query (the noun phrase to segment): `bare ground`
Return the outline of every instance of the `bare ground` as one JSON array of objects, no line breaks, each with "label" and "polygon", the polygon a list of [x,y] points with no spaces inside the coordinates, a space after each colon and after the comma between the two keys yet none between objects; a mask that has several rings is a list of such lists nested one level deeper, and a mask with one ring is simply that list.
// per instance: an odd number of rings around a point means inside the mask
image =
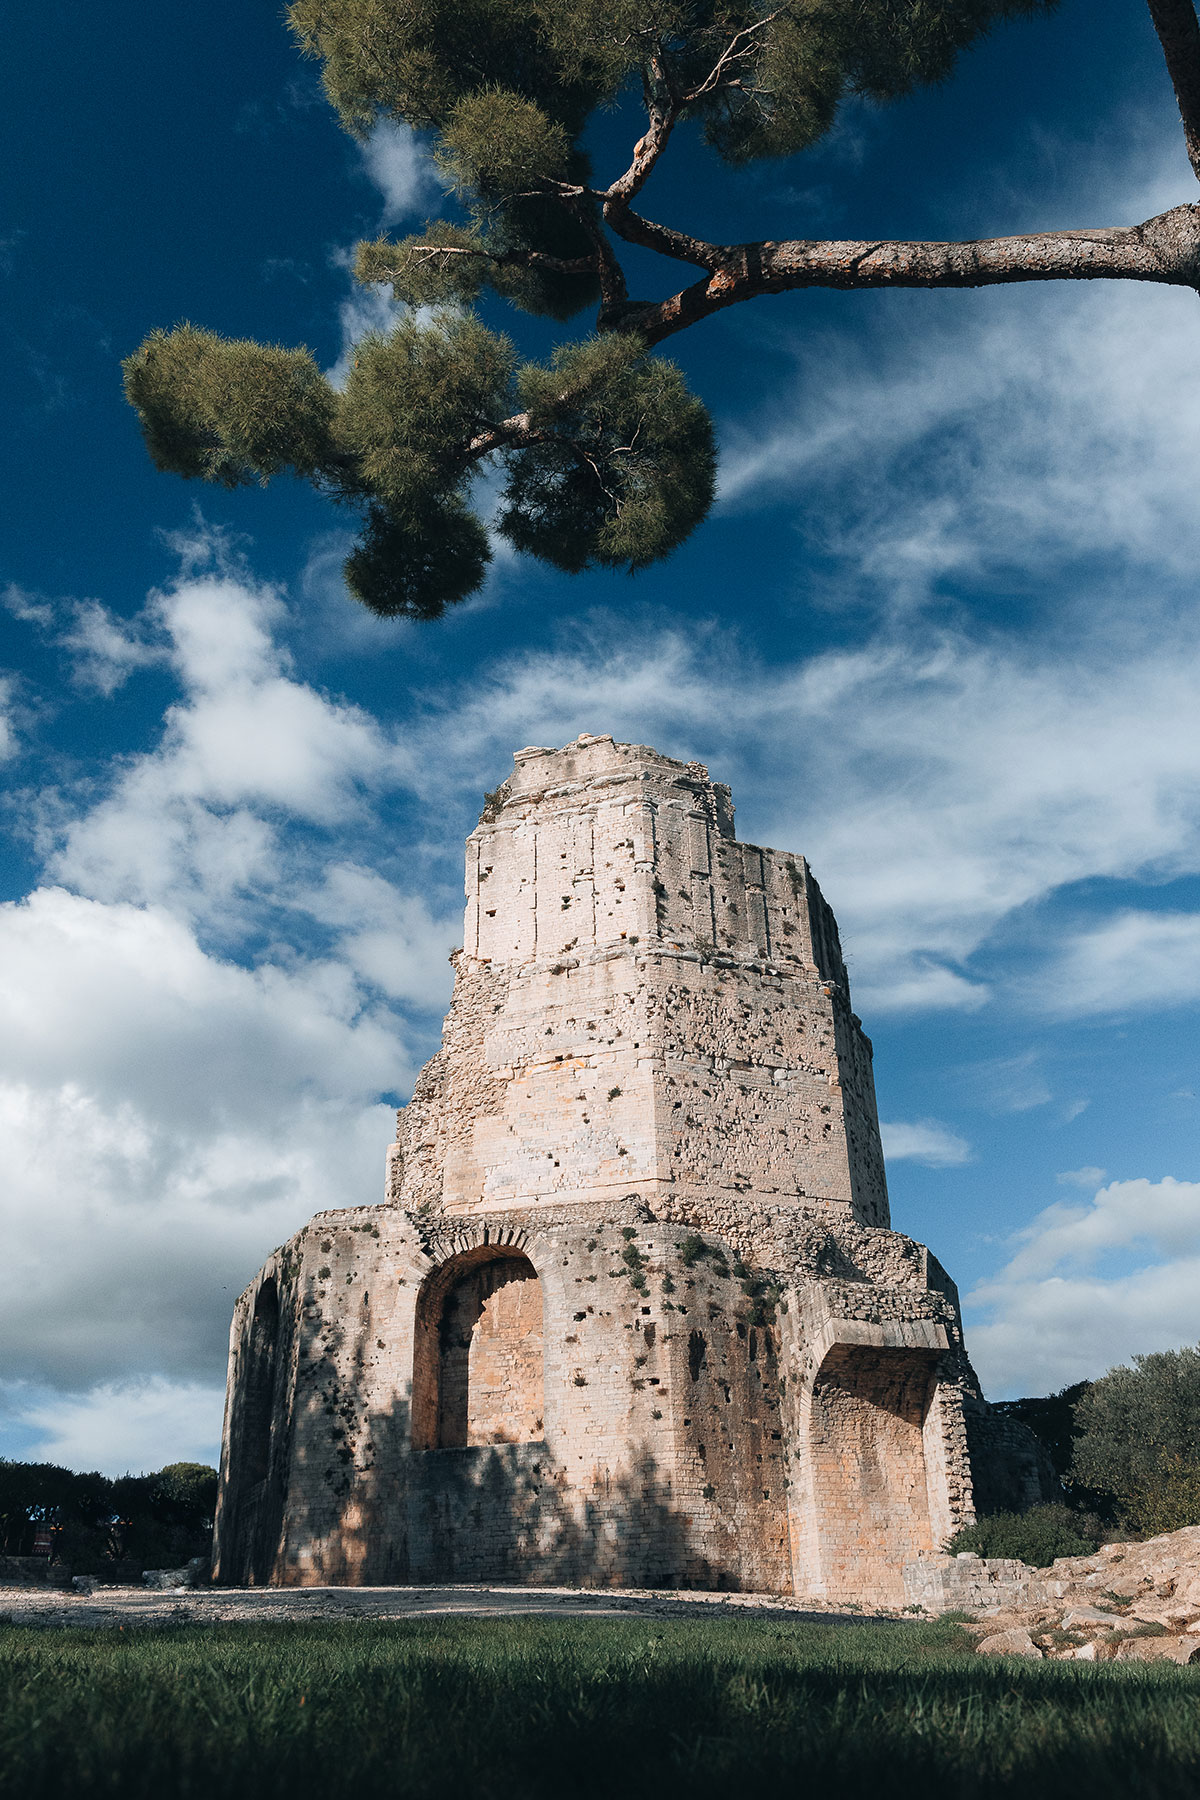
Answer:
[{"label": "bare ground", "polygon": [[774,1595],[673,1590],[636,1590],[455,1585],[440,1587],[345,1588],[337,1587],[148,1590],[134,1587],[99,1588],[91,1595],[43,1587],[0,1587],[0,1621],[47,1627],[159,1626],[163,1624],[366,1619],[373,1620],[459,1616],[668,1617],[781,1617],[830,1623],[890,1622],[898,1615],[881,1612],[850,1613]]}]

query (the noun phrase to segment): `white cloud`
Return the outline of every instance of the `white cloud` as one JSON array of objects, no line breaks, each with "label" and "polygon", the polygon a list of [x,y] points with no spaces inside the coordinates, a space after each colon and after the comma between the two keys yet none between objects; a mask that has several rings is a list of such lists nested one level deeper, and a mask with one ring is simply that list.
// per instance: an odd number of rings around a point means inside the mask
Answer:
[{"label": "white cloud", "polygon": [[1058,1185],[1071,1186],[1093,1191],[1099,1188],[1108,1172],[1102,1168],[1091,1166],[1085,1166],[1078,1169],[1058,1173],[1055,1178]]},{"label": "white cloud", "polygon": [[23,1393],[20,1388],[12,1390],[11,1407],[21,1426],[40,1435],[28,1453],[29,1460],[49,1461],[71,1469],[98,1470],[110,1476],[149,1473],[176,1461],[198,1461],[216,1466],[219,1454],[224,1387],[151,1378],[140,1382],[101,1384],[83,1393]]},{"label": "white cloud", "polygon": [[434,920],[424,899],[403,894],[376,872],[352,864],[342,863],[327,868],[321,886],[304,894],[299,902],[311,916],[342,931],[337,940],[337,953],[365,980],[393,999],[409,1000],[432,1009],[446,1000],[445,964],[450,950],[461,938],[461,920],[457,914],[448,919]]},{"label": "white cloud", "polygon": [[1076,1380],[1095,1377],[1138,1354],[1195,1342],[1200,1335],[1195,1296],[1200,1289],[1200,1184],[1167,1178],[1157,1182],[1141,1179],[1109,1183],[1086,1205],[1059,1203],[1048,1208],[1016,1240],[1016,1251],[1006,1266],[967,1296],[968,1343],[988,1393],[1044,1393]]},{"label": "white cloud", "polygon": [[391,289],[380,283],[356,283],[340,304],[338,311],[341,336],[341,344],[337,360],[325,373],[332,386],[340,391],[344,388],[353,362],[355,346],[369,334],[388,335],[407,311],[407,307],[393,299]]},{"label": "white cloud", "polygon": [[926,1119],[922,1121],[879,1123],[885,1156],[888,1161],[913,1161],[932,1168],[960,1166],[971,1160],[971,1147],[966,1140],[936,1120]]},{"label": "white cloud", "polygon": [[1031,986],[1031,999],[1044,1010],[1060,1014],[1098,1014],[1193,1004],[1200,998],[1200,913],[1162,912],[1126,909],[1115,916],[1069,937],[1046,975]]},{"label": "white cloud", "polygon": [[[384,197],[381,226],[394,226],[440,201],[443,189],[431,157],[416,133],[408,126],[381,118],[361,147],[364,169]],[[353,360],[355,346],[369,333],[388,335],[408,309],[394,299],[388,284],[354,282],[350,292],[341,302],[338,310],[341,340],[338,358],[325,374],[333,386],[340,391],[345,385]],[[333,254],[333,263],[352,273],[353,252],[341,248]]]},{"label": "white cloud", "polygon": [[384,202],[382,224],[393,225],[434,205],[441,197],[443,186],[428,150],[410,127],[396,121],[381,119],[373,128],[362,146],[362,157],[367,174],[382,194]]},{"label": "white cloud", "polygon": [[[275,636],[287,617],[278,596],[235,571],[211,540],[188,546],[189,569],[133,623],[175,674],[180,690],[153,748],[115,764],[105,786],[63,787],[48,825],[47,878],[21,901],[0,906],[0,1134],[5,1144],[5,1181],[0,1194],[0,1364],[23,1427],[48,1433],[42,1453],[91,1462],[111,1426],[115,1462],[162,1464],[183,1443],[215,1436],[231,1303],[267,1252],[321,1208],[378,1199],[394,1115],[382,1096],[409,1086],[417,1061],[410,1027],[391,1002],[440,1011],[450,985],[445,956],[457,918],[439,919],[422,898],[346,854],[348,845],[392,846],[383,810],[410,761],[369,715],[298,680]],[[161,1443],[178,1392],[177,1438]],[[41,1411],[20,1412],[28,1389]]]},{"label": "white cloud", "polygon": [[95,599],[52,599],[9,584],[0,597],[0,602],[17,620],[32,624],[49,637],[69,656],[71,679],[78,687],[110,697],[136,669],[164,661],[164,649],[152,639],[152,622],[144,615],[133,621],[121,619]]},{"label": "white cloud", "polygon": [[152,751],[125,760],[105,797],[63,822],[47,867],[51,878],[101,899],[127,898],[143,903],[165,902],[195,918],[232,920],[241,896],[274,888],[282,875],[286,853],[278,826],[283,819],[328,828],[367,820],[372,797],[395,782],[402,759],[375,719],[296,680],[271,633],[283,620],[282,603],[272,590],[220,570],[188,577],[150,605],[184,696],[167,711],[162,738]]},{"label": "white cloud", "polygon": [[231,1303],[265,1253],[321,1207],[375,1198],[393,1122],[379,1094],[411,1077],[412,1063],[398,1021],[360,990],[345,964],[305,962],[248,969],[204,953],[187,927],[161,909],[98,902],[57,890],[39,890],[24,903],[0,908],[0,1125],[5,1143],[6,1183],[1,1205],[6,1251],[0,1275],[0,1360],[9,1378],[81,1384],[154,1372],[219,1375]]},{"label": "white cloud", "polygon": [[16,754],[18,743],[14,702],[15,686],[12,678],[0,672],[0,762],[7,760]]}]

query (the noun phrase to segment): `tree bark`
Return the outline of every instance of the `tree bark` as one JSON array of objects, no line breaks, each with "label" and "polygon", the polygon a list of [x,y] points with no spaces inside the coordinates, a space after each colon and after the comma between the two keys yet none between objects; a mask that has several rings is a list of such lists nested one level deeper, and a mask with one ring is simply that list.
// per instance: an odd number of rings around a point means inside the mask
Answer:
[{"label": "tree bark", "polygon": [[1200,206],[1180,205],[1137,226],[1054,232],[965,242],[834,241],[806,240],[700,247],[691,239],[689,260],[701,261],[711,273],[663,302],[629,303],[601,320],[602,327],[635,330],[652,345],[722,309],[761,296],[812,287],[841,289],[918,288],[965,288],[1039,281],[1111,279],[1141,281],[1200,289]]},{"label": "tree bark", "polygon": [[1200,180],[1200,28],[1193,0],[1148,0],[1148,6],[1173,85],[1184,129],[1187,152],[1193,170]]}]

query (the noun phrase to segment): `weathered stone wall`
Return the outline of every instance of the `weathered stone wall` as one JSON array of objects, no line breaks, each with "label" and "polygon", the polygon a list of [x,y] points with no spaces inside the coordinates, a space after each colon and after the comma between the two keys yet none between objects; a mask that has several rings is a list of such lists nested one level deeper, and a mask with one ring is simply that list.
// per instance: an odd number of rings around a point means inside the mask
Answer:
[{"label": "weathered stone wall", "polygon": [[978,1513],[1022,1512],[1049,1496],[1058,1497],[1062,1489],[1045,1446],[1022,1422],[992,1410],[979,1399],[969,1401],[966,1417],[974,1477]]},{"label": "weathered stone wall", "polygon": [[[239,1564],[225,1522],[243,1506],[238,1478],[255,1466],[229,1457],[218,1556],[218,1578],[371,1582],[481,1578],[723,1586],[899,1602],[902,1563],[939,1545],[970,1513],[970,1476],[943,1415],[961,1419],[961,1367],[945,1349],[957,1341],[957,1320],[943,1295],[919,1282],[919,1247],[900,1240],[895,1286],[814,1276],[831,1243],[819,1232],[798,1255],[760,1226],[759,1251],[654,1219],[636,1194],[602,1209],[565,1206],[470,1218],[416,1217],[391,1207],[320,1216],[275,1260],[293,1268],[294,1388],[278,1411],[272,1491],[287,1490],[287,1515],[273,1563]],[[532,1327],[533,1288],[540,1302],[541,1368],[531,1354],[533,1330],[511,1333],[516,1312]],[[253,1341],[253,1306],[242,1307],[236,1363],[243,1367]],[[513,1369],[507,1412],[498,1415],[497,1363]],[[526,1292],[507,1318],[495,1299],[518,1288]]]},{"label": "weathered stone wall", "polygon": [[701,768],[598,737],[556,751],[526,750],[468,842],[466,934],[441,1050],[421,1074],[389,1155],[385,1205],[322,1214],[270,1261],[235,1315],[217,1547],[218,1579],[313,1583],[472,1579],[726,1586],[901,1603],[903,1564],[936,1555],[949,1533],[974,1515],[968,1415],[982,1416],[951,1283],[926,1249],[890,1230],[868,1042],[852,1012],[835,922],[802,858],[737,843],[729,794]]},{"label": "weathered stone wall", "polygon": [[648,1199],[700,1205],[712,1194],[842,1205],[867,1224],[888,1224],[869,1044],[851,1010],[836,925],[803,859],[736,843],[730,797],[703,769],[599,737],[560,752],[526,751],[468,843],[465,936],[443,1050],[426,1069],[401,1120],[401,1204],[463,1210],[516,1207],[569,1197],[586,1204],[635,1187]]}]

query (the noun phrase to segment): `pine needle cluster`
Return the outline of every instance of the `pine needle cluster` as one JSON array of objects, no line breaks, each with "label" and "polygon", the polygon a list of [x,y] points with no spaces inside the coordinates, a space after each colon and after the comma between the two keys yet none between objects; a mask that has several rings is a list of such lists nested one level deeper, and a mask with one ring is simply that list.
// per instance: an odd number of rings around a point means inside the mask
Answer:
[{"label": "pine needle cluster", "polygon": [[[227,339],[189,324],[153,333],[126,363],[126,389],[157,467],[230,487],[293,473],[358,512],[363,534],[345,569],[351,592],[379,614],[433,617],[480,586],[491,554],[489,530],[472,501],[478,475],[499,470],[503,490],[492,529],[520,549],[570,573],[594,566],[639,568],[672,552],[708,513],[715,487],[712,421],[677,369],[654,352],[650,318],[662,305],[631,300],[613,236],[694,261],[688,241],[640,221],[630,207],[680,121],[696,121],[711,149],[731,164],[799,152],[823,137],[848,93],[889,100],[948,73],[958,53],[1000,19],[1046,8],[1049,0],[641,0],[294,0],[287,17],[302,51],[321,62],[326,91],[347,130],[362,135],[384,116],[429,133],[458,215],[403,238],[360,244],[355,271],[362,282],[387,283],[409,310],[392,331],[361,340],[345,388],[336,392],[308,351]],[[562,345],[545,364],[518,364],[512,345],[473,312],[486,289],[524,312],[563,322],[594,307],[596,332]],[[582,138],[592,114],[640,91],[647,123],[625,174],[596,187]],[[669,329],[689,322],[682,307]]]}]

